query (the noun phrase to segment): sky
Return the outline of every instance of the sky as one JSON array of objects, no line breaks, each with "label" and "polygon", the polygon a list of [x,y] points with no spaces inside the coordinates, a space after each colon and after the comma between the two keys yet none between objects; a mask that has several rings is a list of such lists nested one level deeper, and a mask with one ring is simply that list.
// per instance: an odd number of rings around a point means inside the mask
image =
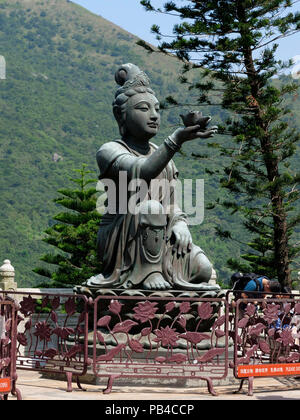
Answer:
[{"label": "sky", "polygon": [[[146,12],[139,0],[73,0],[71,1],[84,7],[94,13],[100,15],[104,18],[116,24],[131,33],[140,37],[146,41],[150,42],[154,45],[158,45],[154,35],[150,33],[151,27],[154,23],[160,25],[170,32],[172,31],[173,25],[177,20],[173,17],[155,13]],[[152,4],[158,7],[165,3],[165,1],[157,0],[152,0]]]},{"label": "sky", "polygon": [[[152,25],[156,24],[161,27],[162,32],[166,34],[171,34],[173,26],[177,18],[156,13],[146,12],[140,4],[140,0],[71,0],[94,13],[101,16],[153,45],[157,45],[158,42],[150,30]],[[300,68],[300,31],[298,33],[279,42],[279,47],[277,51],[277,56],[284,61],[295,57],[295,68]],[[157,7],[162,7],[166,0],[152,0],[152,4]],[[300,3],[298,0],[293,7],[293,11],[300,11]]]}]

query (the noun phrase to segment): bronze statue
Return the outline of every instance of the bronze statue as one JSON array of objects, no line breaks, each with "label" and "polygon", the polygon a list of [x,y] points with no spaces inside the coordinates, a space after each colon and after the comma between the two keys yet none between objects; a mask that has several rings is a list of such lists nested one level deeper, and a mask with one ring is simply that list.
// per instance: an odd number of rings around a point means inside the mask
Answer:
[{"label": "bronze statue", "polygon": [[[211,290],[219,290],[219,286],[208,285],[212,271],[212,266],[202,249],[192,243],[192,239],[187,223],[186,216],[177,205],[174,188],[169,196],[168,211],[163,203],[163,198],[159,192],[150,188],[150,183],[154,180],[173,182],[178,178],[178,172],[172,159],[175,153],[179,151],[184,142],[200,138],[210,138],[217,132],[217,126],[207,129],[206,124],[211,120],[199,114],[202,124],[190,126],[186,121],[186,127],[179,128],[158,147],[149,141],[158,133],[160,123],[159,102],[151,88],[148,77],[134,64],[125,64],[116,72],[115,79],[119,86],[113,104],[113,112],[119,126],[121,139],[105,143],[97,153],[97,161],[100,171],[99,179],[114,181],[117,191],[120,187],[120,173],[127,177],[127,184],[133,180],[141,180],[149,186],[136,203],[136,212],[120,211],[121,203],[117,201],[113,212],[108,211],[102,218],[98,236],[98,247],[99,257],[103,264],[103,272],[87,281],[85,285],[90,288],[112,288],[158,290],[174,289],[202,291]],[[129,192],[128,202],[135,197],[139,187],[136,183],[136,188]],[[197,121],[194,116],[191,121]]]}]

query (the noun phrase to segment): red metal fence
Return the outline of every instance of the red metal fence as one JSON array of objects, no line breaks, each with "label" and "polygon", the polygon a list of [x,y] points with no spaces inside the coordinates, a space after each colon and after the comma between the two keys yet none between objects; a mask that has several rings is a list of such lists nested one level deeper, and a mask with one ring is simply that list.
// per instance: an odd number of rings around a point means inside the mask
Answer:
[{"label": "red metal fence", "polygon": [[21,394],[16,385],[17,378],[16,367],[16,347],[17,325],[17,308],[14,302],[0,296],[0,399],[8,399],[8,395],[11,393],[21,400]]},{"label": "red metal fence", "polygon": [[72,391],[72,377],[76,376],[77,384],[81,388],[79,377],[86,374],[89,363],[87,339],[88,341],[88,327],[89,301],[85,296],[68,294],[35,293],[9,292],[4,293],[15,300],[19,305],[16,340],[16,365],[18,369],[34,370],[44,373],[55,373],[65,374],[67,378],[67,391]]},{"label": "red metal fence", "polygon": [[227,303],[224,298],[215,299],[203,298],[173,297],[157,297],[119,296],[115,298],[108,296],[99,296],[94,303],[93,371],[96,376],[107,376],[109,379],[107,388],[104,392],[110,392],[114,379],[126,377],[143,378],[193,379],[206,381],[210,392],[215,395],[216,393],[213,387],[213,381],[225,378],[228,372],[228,334],[226,328],[228,321]]},{"label": "red metal fence", "polygon": [[266,296],[263,298],[238,300],[235,304],[234,313],[231,313],[229,318],[231,323],[229,330],[229,334],[234,343],[234,351],[233,360],[230,365],[233,368],[235,377],[241,380],[240,391],[246,377],[249,382],[248,394],[253,395],[253,379],[257,377],[280,376],[287,376],[291,375],[296,376],[300,374],[300,349],[299,345],[300,331],[300,295],[295,295],[291,296],[287,295],[283,295],[279,297],[271,297]]},{"label": "red metal fence", "polygon": [[[300,295],[275,297],[257,295],[256,299],[231,300],[230,294],[216,298],[192,297],[178,292],[176,296],[157,293],[146,296],[137,292],[133,295],[99,295],[94,301],[82,295],[57,295],[49,293],[36,293],[2,292],[0,323],[1,338],[0,357],[0,388],[2,378],[10,378],[9,391],[0,393],[6,397],[10,391],[20,397],[20,393],[16,388],[16,369],[27,369],[47,373],[65,373],[68,380],[68,391],[72,390],[72,377],[76,376],[78,387],[80,377],[88,372],[99,378],[106,377],[108,382],[105,394],[111,391],[114,380],[123,378],[165,380],[180,379],[206,381],[210,393],[215,395],[214,382],[228,379],[229,374],[241,381],[241,390],[244,380],[248,380],[248,394],[253,395],[253,378],[265,376],[290,375],[296,376],[300,374],[299,330],[300,326]],[[12,298],[19,303],[12,303]]]}]

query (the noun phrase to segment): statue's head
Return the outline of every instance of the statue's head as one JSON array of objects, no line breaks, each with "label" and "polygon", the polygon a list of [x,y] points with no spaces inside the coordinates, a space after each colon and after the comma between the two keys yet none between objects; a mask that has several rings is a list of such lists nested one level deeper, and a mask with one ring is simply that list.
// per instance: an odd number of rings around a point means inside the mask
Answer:
[{"label": "statue's head", "polygon": [[115,75],[115,80],[121,87],[117,90],[113,104],[113,112],[119,126],[120,133],[123,138],[130,135],[137,139],[146,137],[149,139],[156,135],[160,125],[159,102],[150,86],[149,79],[145,73],[141,71],[138,67],[130,63],[120,66]]}]

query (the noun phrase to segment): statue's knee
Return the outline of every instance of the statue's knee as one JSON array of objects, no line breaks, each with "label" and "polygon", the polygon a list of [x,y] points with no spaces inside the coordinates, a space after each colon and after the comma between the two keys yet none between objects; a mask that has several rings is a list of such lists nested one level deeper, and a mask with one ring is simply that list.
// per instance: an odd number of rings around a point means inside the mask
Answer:
[{"label": "statue's knee", "polygon": [[139,209],[138,207],[139,221],[140,225],[145,226],[149,226],[159,228],[165,228],[167,224],[167,217],[164,211],[163,207],[158,201],[154,200],[146,200],[140,204]]}]

